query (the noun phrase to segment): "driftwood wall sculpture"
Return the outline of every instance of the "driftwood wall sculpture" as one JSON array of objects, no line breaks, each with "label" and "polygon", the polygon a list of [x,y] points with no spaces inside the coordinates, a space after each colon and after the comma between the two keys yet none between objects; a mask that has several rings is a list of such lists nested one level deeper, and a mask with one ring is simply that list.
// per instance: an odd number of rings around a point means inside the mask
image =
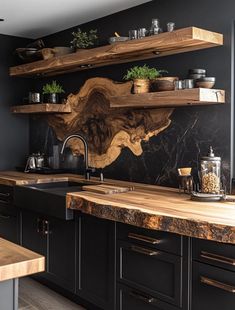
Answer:
[{"label": "driftwood wall sculpture", "polygon": [[[78,133],[82,134],[87,139],[89,147],[89,165],[98,168],[103,168],[115,161],[120,154],[123,148],[127,147],[137,156],[141,155],[143,151],[141,144],[142,141],[147,141],[153,136],[158,134],[169,126],[171,122],[170,117],[173,111],[171,108],[151,109],[111,109],[109,105],[109,97],[112,96],[124,95],[131,92],[131,83],[117,83],[111,80],[104,78],[93,78],[86,81],[86,82],[77,94],[70,94],[66,103],[71,105],[72,113],[68,114],[57,114],[48,116],[48,122],[55,132],[58,139],[62,141],[65,137],[71,134]],[[79,140],[72,139],[69,144],[74,154],[83,154],[83,147]]]}]

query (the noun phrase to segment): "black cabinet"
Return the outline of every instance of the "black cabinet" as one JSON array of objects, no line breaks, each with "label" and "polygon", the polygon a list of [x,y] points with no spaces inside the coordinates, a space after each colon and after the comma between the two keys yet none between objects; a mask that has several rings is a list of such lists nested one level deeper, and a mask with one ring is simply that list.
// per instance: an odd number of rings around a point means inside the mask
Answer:
[{"label": "black cabinet", "polygon": [[115,305],[115,222],[104,220],[91,216],[81,214],[78,219],[79,223],[79,249],[78,247],[79,255],[78,278],[78,289],[77,294],[100,308],[110,310],[114,309]]},{"label": "black cabinet", "polygon": [[194,262],[193,265],[193,287],[192,310],[206,310],[210,309],[217,310],[231,310],[235,308],[235,273],[231,271],[226,270],[205,264],[204,263]]},{"label": "black cabinet", "polygon": [[19,243],[20,239],[20,212],[13,205],[13,190],[12,186],[0,185],[0,237],[6,239],[15,243]]},{"label": "black cabinet", "polygon": [[45,278],[68,291],[75,292],[75,274],[76,266],[75,268],[76,259],[75,255],[76,241],[76,223],[74,220],[70,221],[61,220],[35,213],[24,211],[22,213],[22,244],[23,246],[41,254],[46,257],[46,272],[38,276]]}]

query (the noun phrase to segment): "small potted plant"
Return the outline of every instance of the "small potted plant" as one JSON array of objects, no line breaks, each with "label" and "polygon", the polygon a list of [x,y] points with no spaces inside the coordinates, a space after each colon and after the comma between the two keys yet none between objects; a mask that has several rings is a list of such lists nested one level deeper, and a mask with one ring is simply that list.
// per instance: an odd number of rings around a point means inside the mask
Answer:
[{"label": "small potted plant", "polygon": [[88,32],[82,32],[80,28],[77,28],[79,29],[75,32],[72,32],[73,40],[70,42],[72,47],[75,51],[78,51],[80,49],[86,49],[92,47],[96,44],[98,38],[96,29],[94,30],[92,29]]},{"label": "small potted plant", "polygon": [[65,92],[64,91],[61,85],[56,82],[57,81],[52,81],[52,83],[44,85],[43,88],[43,102],[47,103],[51,103],[55,104],[60,103],[60,95]]},{"label": "small potted plant", "polygon": [[155,68],[150,68],[146,65],[142,66],[136,66],[128,70],[126,75],[124,77],[125,80],[133,80],[133,83],[134,87],[133,92],[136,94],[141,93],[145,93],[149,92],[150,88],[151,81],[155,79],[160,76],[163,71],[164,70],[158,70]]}]

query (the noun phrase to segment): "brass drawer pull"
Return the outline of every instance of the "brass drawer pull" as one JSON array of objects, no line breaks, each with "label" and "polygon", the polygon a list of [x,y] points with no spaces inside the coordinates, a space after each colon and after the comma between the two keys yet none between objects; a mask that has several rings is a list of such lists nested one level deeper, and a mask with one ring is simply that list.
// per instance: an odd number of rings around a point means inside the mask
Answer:
[{"label": "brass drawer pull", "polygon": [[155,244],[159,244],[160,242],[160,240],[154,238],[141,235],[133,233],[129,233],[128,236],[128,238],[137,240],[141,241],[155,245]]},{"label": "brass drawer pull", "polygon": [[129,295],[134,298],[142,301],[146,303],[152,303],[154,302],[154,298],[153,297],[149,297],[141,294],[139,294],[135,292],[129,292]]},{"label": "brass drawer pull", "polygon": [[131,246],[131,250],[135,252],[150,256],[154,256],[158,254],[158,252],[156,251],[151,250],[147,249],[137,246]]},{"label": "brass drawer pull", "polygon": [[235,266],[235,259],[234,259],[227,257],[222,256],[215,254],[203,251],[201,251],[200,257],[205,258],[210,260],[219,262],[230,265]]},{"label": "brass drawer pull", "polygon": [[235,287],[212,279],[210,279],[206,277],[201,276],[200,280],[201,282],[202,283],[221,289],[234,294],[235,292]]}]

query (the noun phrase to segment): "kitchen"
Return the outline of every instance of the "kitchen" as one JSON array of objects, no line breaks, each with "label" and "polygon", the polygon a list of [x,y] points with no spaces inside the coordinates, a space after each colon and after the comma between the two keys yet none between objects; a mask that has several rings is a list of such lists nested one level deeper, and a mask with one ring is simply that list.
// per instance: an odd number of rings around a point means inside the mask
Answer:
[{"label": "kitchen", "polygon": [[[87,5],[71,0],[66,2],[32,3],[22,0],[14,4],[3,4],[1,27],[1,103],[0,204],[0,310],[57,309],[109,309],[203,310],[209,308],[231,310],[235,302],[234,294],[235,288],[234,263],[235,219],[233,188],[234,166],[234,4],[232,0],[221,2],[209,0],[196,2],[183,0],[125,1],[87,1]],[[206,172],[211,166],[215,167],[213,178]]]}]

